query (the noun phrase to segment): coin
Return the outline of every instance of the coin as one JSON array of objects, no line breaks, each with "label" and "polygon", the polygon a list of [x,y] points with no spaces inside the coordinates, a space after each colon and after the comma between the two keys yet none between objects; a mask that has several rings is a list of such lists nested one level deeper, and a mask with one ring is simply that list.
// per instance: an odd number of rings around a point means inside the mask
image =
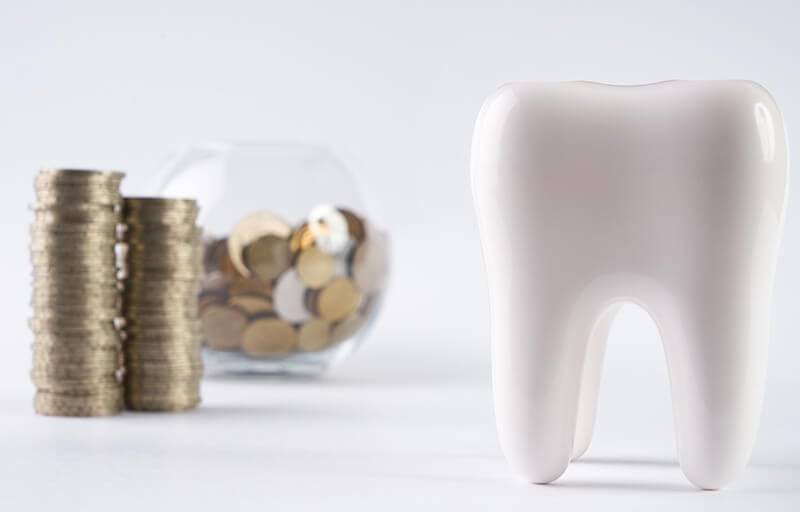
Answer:
[{"label": "coin", "polygon": [[305,222],[301,225],[292,231],[290,238],[290,248],[292,252],[296,252],[307,249],[314,245],[314,236],[308,226],[308,223]]},{"label": "coin", "polygon": [[116,375],[112,373],[105,374],[101,376],[87,377],[79,377],[55,379],[48,375],[37,372],[31,372],[31,380],[38,390],[64,394],[71,393],[99,393],[105,388],[111,389],[119,385],[119,381]]},{"label": "coin", "polygon": [[211,305],[224,305],[227,301],[227,295],[223,294],[208,294],[198,297],[198,302],[197,307],[201,315],[205,308]]},{"label": "coin", "polygon": [[159,412],[180,412],[190,410],[196,408],[200,403],[202,399],[198,396],[157,398],[152,396],[144,397],[126,394],[125,399],[125,404],[128,409],[140,411]]},{"label": "coin", "polygon": [[43,391],[37,391],[34,400],[34,408],[37,414],[51,416],[104,416],[118,414],[122,409],[123,405],[121,392],[117,395],[97,395],[71,396]]},{"label": "coin", "polygon": [[235,307],[210,305],[203,310],[201,317],[203,335],[206,343],[209,347],[218,350],[233,350],[241,347],[242,339],[242,333],[248,321],[248,317],[247,312]]},{"label": "coin", "polygon": [[125,175],[123,172],[112,170],[69,169],[53,168],[53,169],[41,169],[35,179],[35,185],[55,185],[95,183],[112,184],[117,188]]},{"label": "coin", "polygon": [[228,239],[229,256],[233,265],[241,275],[249,276],[250,272],[243,260],[243,252],[245,247],[258,239],[271,235],[280,239],[288,240],[291,233],[291,227],[286,221],[278,216],[268,212],[258,211],[245,216],[235,225]]},{"label": "coin", "polygon": [[264,296],[240,294],[231,296],[227,302],[229,306],[234,306],[242,309],[250,315],[261,313],[273,312],[272,302]]},{"label": "coin", "polygon": [[288,240],[274,235],[265,235],[251,242],[244,246],[242,256],[245,267],[248,271],[247,275],[252,275],[265,281],[271,281],[279,275],[290,266],[291,260],[291,253]]},{"label": "coin", "polygon": [[55,347],[51,344],[33,343],[32,348],[33,359],[45,362],[58,361],[69,363],[85,362],[87,364],[116,363],[121,353],[118,345],[114,345],[107,349],[93,350],[75,350],[67,352],[60,350],[60,347]]},{"label": "coin", "polygon": [[355,285],[353,281],[348,278],[340,277],[335,279],[319,291],[316,297],[315,308],[319,316],[330,321],[334,321],[342,319],[351,313],[356,310],[361,300],[361,293]]},{"label": "coin", "polygon": [[257,319],[249,323],[244,329],[242,339],[242,348],[246,353],[256,356],[266,356],[288,352],[297,344],[298,336],[294,328],[286,322],[278,318],[271,317]]},{"label": "coin", "polygon": [[332,344],[340,343],[349,339],[359,331],[364,324],[365,320],[364,317],[356,313],[355,313],[336,323],[331,329],[330,342]]},{"label": "coin", "polygon": [[240,294],[254,294],[269,297],[273,296],[273,287],[271,283],[254,277],[241,277],[241,276],[234,279],[229,286],[229,291],[231,295]]},{"label": "coin", "polygon": [[299,253],[295,264],[298,274],[303,282],[311,288],[319,288],[329,282],[334,275],[336,268],[336,263],[334,257],[329,253],[324,251],[317,247],[310,247]]},{"label": "coin", "polygon": [[320,350],[328,345],[331,324],[327,320],[320,318],[314,318],[302,324],[298,330],[298,341],[297,348],[304,352]]},{"label": "coin", "polygon": [[311,316],[310,312],[306,309],[304,300],[306,291],[306,286],[300,278],[296,270],[292,269],[282,274],[276,283],[273,293],[273,305],[279,316],[290,322],[295,323],[303,322]]},{"label": "coin", "polygon": [[36,226],[45,227],[65,222],[112,224],[116,225],[119,221],[119,215],[111,206],[99,206],[95,209],[78,209],[74,210],[70,209],[54,210],[44,205],[34,209],[36,216]]},{"label": "coin", "polygon": [[206,244],[204,256],[204,266],[207,273],[218,271],[228,275],[235,275],[237,272],[230,258],[228,251],[228,238],[222,238],[220,239],[213,239]]}]

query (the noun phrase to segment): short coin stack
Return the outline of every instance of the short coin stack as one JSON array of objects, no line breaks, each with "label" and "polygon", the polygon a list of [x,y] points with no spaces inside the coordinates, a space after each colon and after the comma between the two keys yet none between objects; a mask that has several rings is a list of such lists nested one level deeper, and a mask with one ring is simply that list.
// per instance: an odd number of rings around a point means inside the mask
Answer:
[{"label": "short coin stack", "polygon": [[37,414],[59,416],[99,416],[119,413],[123,409],[122,390],[118,377],[121,361],[121,344],[117,324],[119,312],[116,247],[121,201],[119,187],[123,173],[99,171],[47,170],[39,173],[35,180],[36,201],[33,207],[35,219],[31,229],[31,257],[33,269],[32,304],[35,316],[29,321],[34,334],[32,379],[37,388],[34,405]]},{"label": "short coin stack", "polygon": [[124,198],[123,216],[126,227],[123,304],[126,325],[125,356],[125,402],[129,409],[151,411],[178,411],[192,409],[200,402],[200,380],[202,376],[201,341],[196,299],[202,272],[201,231],[195,224],[198,208],[194,200],[158,198]]}]

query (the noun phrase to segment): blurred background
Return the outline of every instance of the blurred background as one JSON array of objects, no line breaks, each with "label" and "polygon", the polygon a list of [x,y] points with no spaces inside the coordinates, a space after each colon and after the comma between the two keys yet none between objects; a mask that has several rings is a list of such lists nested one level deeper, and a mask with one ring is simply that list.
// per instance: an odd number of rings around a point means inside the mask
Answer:
[{"label": "blurred background", "polygon": [[[293,140],[323,144],[333,149],[360,178],[372,216],[391,232],[394,273],[383,315],[359,352],[315,386],[343,387],[376,394],[368,407],[402,410],[404,417],[366,446],[426,446],[457,452],[460,445],[481,446],[473,455],[491,457],[491,472],[480,459],[454,463],[467,483],[472,467],[481,467],[499,494],[512,479],[500,458],[491,417],[488,307],[485,278],[469,185],[469,156],[473,124],[484,98],[503,82],[581,80],[631,84],[673,79],[753,79],[770,90],[783,110],[793,150],[800,121],[798,7],[794,1],[727,2],[557,1],[418,1],[390,2],[297,0],[290,2],[238,1],[18,1],[0,0],[0,167],[3,196],[0,207],[4,236],[0,274],[4,345],[0,357],[0,404],[15,404],[12,432],[24,432],[33,417],[28,405],[32,391],[27,375],[30,367],[28,229],[33,175],[44,166],[122,169],[129,174],[122,187],[125,194],[154,194],[159,170],[177,144],[240,140]],[[606,449],[635,458],[654,450],[674,460],[671,406],[662,349],[654,326],[644,311],[628,306],[614,326],[606,360],[596,434],[587,457]],[[793,181],[776,281],[769,377],[761,432],[753,460],[769,464],[800,465],[800,414],[797,407],[800,297],[800,212],[797,180]],[[286,383],[260,389],[247,404],[268,403]],[[445,491],[468,496],[450,480],[449,462],[440,468]],[[797,469],[783,475],[787,494],[798,491]],[[212,405],[228,396],[212,385],[205,394]],[[1,452],[2,474],[15,473]],[[671,465],[675,485],[689,487]],[[522,500],[533,489],[513,487]],[[424,461],[405,460],[411,471]],[[436,431],[437,420],[453,427]],[[11,451],[12,435],[0,444]],[[269,425],[273,417],[258,416],[258,421]],[[403,389],[417,396],[395,395]]]}]

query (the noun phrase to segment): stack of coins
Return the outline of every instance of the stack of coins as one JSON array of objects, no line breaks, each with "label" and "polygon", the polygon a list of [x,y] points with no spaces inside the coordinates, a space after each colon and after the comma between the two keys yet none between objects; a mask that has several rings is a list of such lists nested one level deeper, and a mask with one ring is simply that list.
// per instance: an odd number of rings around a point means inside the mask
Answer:
[{"label": "stack of coins", "polygon": [[33,206],[35,217],[31,230],[31,255],[33,270],[32,306],[34,311],[30,326],[34,333],[32,379],[37,388],[33,406],[38,414],[60,416],[99,416],[119,413],[123,407],[119,370],[121,363],[121,342],[117,324],[119,313],[119,299],[116,249],[121,200],[119,188],[123,173],[101,171],[47,170],[39,173],[35,180],[36,201]]},{"label": "stack of coins", "polygon": [[200,380],[202,373],[200,328],[196,301],[202,270],[201,231],[195,224],[198,211],[197,203],[192,200],[157,198],[124,198],[123,214],[125,226],[123,297],[126,337],[124,346],[125,362],[125,401],[128,409],[150,411],[179,411],[194,408],[200,401]]},{"label": "stack of coins", "polygon": [[253,212],[240,219],[227,238],[211,239],[206,242],[204,264],[207,273],[199,301],[205,344],[212,350],[229,352],[240,351],[249,356],[264,358],[282,357],[292,353],[305,353],[321,351],[353,338],[375,312],[386,282],[388,259],[386,236],[364,218],[345,208],[321,205],[312,209],[305,222],[293,227],[279,216],[265,211]]}]

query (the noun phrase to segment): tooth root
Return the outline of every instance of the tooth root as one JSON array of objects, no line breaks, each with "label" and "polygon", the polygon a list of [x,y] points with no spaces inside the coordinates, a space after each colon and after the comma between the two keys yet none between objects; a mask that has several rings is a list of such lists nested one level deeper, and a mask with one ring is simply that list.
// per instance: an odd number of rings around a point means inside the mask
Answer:
[{"label": "tooth root", "polygon": [[716,294],[715,300],[706,299],[683,302],[689,305],[680,318],[669,321],[667,330],[663,333],[671,385],[678,456],[683,473],[692,484],[702,489],[718,489],[729,483],[743,470],[752,449],[757,431],[765,382],[767,351],[765,325],[758,325],[758,316],[768,314],[764,307],[755,307],[750,303],[735,307],[733,298],[726,300],[723,294]]},{"label": "tooth root", "polygon": [[[566,469],[572,452],[581,370],[587,337],[579,335],[570,316],[571,303],[565,298],[559,299],[557,293],[549,293],[543,288],[512,284],[505,298],[517,304],[531,304],[531,309],[515,307],[501,299],[493,309],[494,339],[503,341],[493,344],[493,379],[495,398],[495,410],[501,444],[507,459],[515,472],[531,483],[548,483],[558,478]],[[542,293],[534,295],[534,290]]]},{"label": "tooth root", "polygon": [[620,306],[616,305],[608,309],[598,320],[591,333],[586,351],[580,390],[577,421],[571,460],[576,460],[584,454],[589,446],[595,421],[597,405],[604,355],[611,326]]}]

